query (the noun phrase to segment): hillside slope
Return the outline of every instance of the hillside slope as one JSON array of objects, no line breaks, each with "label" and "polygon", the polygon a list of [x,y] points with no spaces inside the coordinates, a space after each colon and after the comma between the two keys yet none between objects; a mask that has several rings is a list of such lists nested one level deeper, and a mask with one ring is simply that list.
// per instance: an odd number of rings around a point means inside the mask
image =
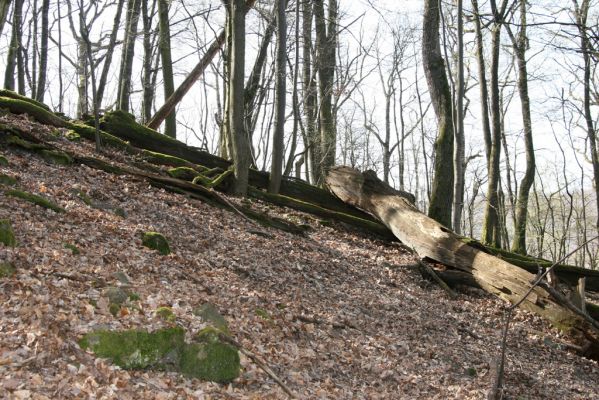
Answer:
[{"label": "hillside slope", "polygon": [[[286,398],[282,390],[247,358],[242,358],[242,376],[231,384],[222,385],[184,378],[174,373],[147,371],[125,371],[80,349],[77,341],[83,334],[99,328],[123,329],[127,328],[154,329],[171,325],[153,312],[161,306],[171,307],[176,316],[176,323],[192,333],[204,327],[192,309],[209,301],[227,317],[233,337],[259,356],[302,398],[482,399],[489,384],[489,367],[498,347],[503,303],[473,289],[451,302],[442,290],[424,280],[413,266],[415,260],[401,246],[373,239],[339,226],[329,226],[309,215],[256,202],[252,206],[276,216],[312,226],[304,237],[268,228],[258,228],[271,236],[256,235],[257,227],[237,214],[155,188],[137,177],[112,175],[80,165],[60,166],[48,163],[36,155],[2,144],[1,152],[10,162],[0,172],[18,178],[17,188],[55,200],[67,212],[59,214],[0,193],[0,219],[11,220],[19,245],[11,249],[0,244],[0,261],[10,261],[18,268],[15,276],[0,279],[0,398],[117,398],[121,399],[230,398]],[[561,350],[557,333],[540,320],[522,311],[517,316],[509,342],[506,384],[509,398],[544,399],[599,399],[598,364]],[[130,291],[137,294],[113,317],[104,294],[107,287],[122,285],[126,274]],[[112,151],[98,157],[89,143],[73,143],[59,136],[54,144],[70,152],[124,162],[127,156]],[[141,232],[157,231],[168,237],[173,253],[165,256],[141,246]],[[52,129],[9,114],[0,118],[0,123],[39,134],[48,134]],[[102,207],[92,208],[81,201],[81,191]],[[76,254],[64,244],[74,245],[81,253]],[[123,209],[125,217],[114,214],[117,208]]]}]

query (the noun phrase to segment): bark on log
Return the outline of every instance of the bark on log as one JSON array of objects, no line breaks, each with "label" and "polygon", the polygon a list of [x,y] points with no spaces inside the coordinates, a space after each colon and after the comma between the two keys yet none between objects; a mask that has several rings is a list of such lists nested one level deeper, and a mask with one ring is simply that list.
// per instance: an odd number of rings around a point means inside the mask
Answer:
[{"label": "bark on log", "polygon": [[[421,258],[428,258],[471,274],[484,290],[512,303],[518,302],[530,288],[535,276],[527,271],[463,242],[459,236],[420,212],[397,191],[380,181],[372,170],[363,173],[348,167],[335,167],[327,174],[326,183],[330,190],[343,201],[371,214],[382,221],[402,243],[414,249]],[[549,321],[557,327],[574,335],[575,339],[583,345],[590,343],[589,349],[586,355],[595,358],[599,358],[599,333],[584,320],[557,302],[542,288],[536,287],[521,306],[525,309],[534,313]]]}]

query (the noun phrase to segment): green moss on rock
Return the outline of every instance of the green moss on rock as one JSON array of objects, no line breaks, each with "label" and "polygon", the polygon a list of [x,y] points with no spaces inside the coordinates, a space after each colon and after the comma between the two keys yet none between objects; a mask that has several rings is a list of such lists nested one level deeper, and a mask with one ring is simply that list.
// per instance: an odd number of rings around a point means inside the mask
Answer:
[{"label": "green moss on rock", "polygon": [[100,357],[111,359],[117,365],[126,369],[150,369],[164,371],[178,371],[189,377],[224,383],[229,382],[238,377],[240,372],[240,361],[237,349],[219,339],[219,330],[205,330],[198,334],[196,342],[189,344],[184,341],[185,332],[180,326],[156,331],[151,333],[137,330],[119,331],[98,331],[87,334],[79,342],[81,347],[90,350]]},{"label": "green moss on rock", "polygon": [[16,185],[17,181],[17,179],[8,175],[4,174],[0,174],[0,184],[3,185],[8,186],[12,186]]},{"label": "green moss on rock", "polygon": [[8,196],[19,198],[34,204],[54,211],[58,213],[66,212],[64,209],[53,202],[40,196],[36,195],[26,192],[18,190],[8,190],[4,193]]},{"label": "green moss on rock", "polygon": [[0,222],[0,243],[2,243],[6,246],[11,247],[15,247],[17,243],[10,221],[6,219],[2,219]]},{"label": "green moss on rock", "polygon": [[193,314],[201,318],[203,322],[204,322],[228,335],[230,334],[229,327],[226,319],[222,316],[218,310],[212,303],[206,303],[198,307],[193,310]]},{"label": "green moss on rock", "polygon": [[36,152],[48,149],[48,147],[44,145],[33,143],[23,139],[20,137],[13,135],[9,135],[6,140],[8,144],[30,151]]},{"label": "green moss on rock", "polygon": [[50,163],[58,165],[72,165],[73,161],[72,157],[65,153],[61,151],[51,150],[40,150],[40,154],[44,160]]},{"label": "green moss on rock", "polygon": [[213,328],[205,328],[196,337],[197,343],[186,346],[182,354],[180,365],[181,365],[181,370],[185,375],[206,380],[224,383],[232,381],[239,376],[240,370],[240,361],[237,349],[229,344],[222,341],[219,336],[220,331]]},{"label": "green moss on rock", "polygon": [[104,296],[107,297],[110,303],[120,305],[127,301],[128,297],[128,293],[123,289],[118,287],[108,287],[104,292]]},{"label": "green moss on rock", "polygon": [[7,278],[12,276],[16,273],[16,269],[13,264],[6,262],[0,262],[0,278]]},{"label": "green moss on rock", "polygon": [[92,350],[97,356],[110,359],[117,365],[126,369],[141,369],[176,370],[180,357],[181,349],[184,345],[184,329],[177,327],[157,331],[152,333],[137,330],[117,331],[98,331],[86,334],[80,342],[81,347]]},{"label": "green moss on rock", "polygon": [[174,178],[188,181],[192,181],[195,177],[199,175],[199,174],[195,169],[188,167],[183,167],[178,167],[169,169],[167,172],[170,176]]},{"label": "green moss on rock", "polygon": [[78,141],[81,139],[81,135],[80,134],[73,130],[68,130],[64,135],[65,138],[70,141]]},{"label": "green moss on rock", "polygon": [[155,311],[156,316],[167,322],[173,322],[177,319],[175,315],[170,307],[163,306],[158,308]]},{"label": "green moss on rock", "polygon": [[0,156],[0,166],[8,166],[9,162],[8,160],[5,156],[1,155]]},{"label": "green moss on rock", "polygon": [[163,255],[167,255],[171,253],[170,247],[167,240],[162,234],[155,232],[144,232],[142,239],[142,244],[146,247],[156,250]]}]

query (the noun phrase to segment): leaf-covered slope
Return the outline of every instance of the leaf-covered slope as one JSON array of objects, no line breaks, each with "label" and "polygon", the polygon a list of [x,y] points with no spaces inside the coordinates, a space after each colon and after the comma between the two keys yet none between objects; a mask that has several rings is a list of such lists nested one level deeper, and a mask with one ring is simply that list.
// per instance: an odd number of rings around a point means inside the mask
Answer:
[{"label": "leaf-covered slope", "polygon": [[[498,342],[502,304],[476,291],[450,302],[445,293],[422,279],[411,265],[415,262],[400,246],[358,235],[339,226],[326,226],[312,216],[256,202],[251,206],[276,216],[313,227],[304,237],[265,227],[270,236],[255,235],[256,225],[237,214],[154,188],[142,179],[126,175],[117,176],[79,165],[52,165],[37,155],[3,145],[0,151],[10,162],[0,172],[18,179],[17,188],[52,199],[67,212],[57,213],[0,193],[0,219],[10,219],[18,244],[15,248],[0,245],[0,261],[12,263],[17,268],[14,276],[0,279],[0,397],[76,398],[89,396],[115,398],[286,398],[282,390],[248,359],[242,358],[243,370],[239,379],[226,386],[187,379],[173,372],[124,371],[83,351],[76,342],[83,334],[99,328],[156,330],[173,324],[154,312],[161,307],[170,307],[179,325],[192,335],[205,326],[192,309],[212,302],[229,321],[232,336],[266,361],[288,386],[305,398],[482,398],[489,383],[488,370]],[[559,339],[544,323],[521,311],[517,318],[510,343],[506,384],[510,398],[583,399],[599,397],[597,364],[557,348]],[[132,295],[113,317],[104,293],[108,287],[123,285],[123,275],[129,278],[125,287]],[[149,231],[161,232],[169,241],[172,253],[166,256],[142,246],[141,233]],[[0,121],[35,133],[50,132],[50,128],[30,122],[23,117],[5,115]],[[55,145],[81,155],[92,155],[92,145],[72,142],[58,136]],[[91,207],[82,200],[81,192],[105,207]],[[124,154],[110,153],[110,159],[125,161]],[[125,218],[113,212],[118,208],[124,211]],[[80,254],[65,246],[74,245]]]}]

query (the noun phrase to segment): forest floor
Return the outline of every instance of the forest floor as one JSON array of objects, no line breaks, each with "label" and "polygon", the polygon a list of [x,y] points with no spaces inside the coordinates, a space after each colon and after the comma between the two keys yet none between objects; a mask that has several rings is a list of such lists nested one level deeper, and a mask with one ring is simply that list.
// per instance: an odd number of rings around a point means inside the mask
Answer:
[{"label": "forest floor", "polygon": [[[490,384],[490,367],[497,353],[505,303],[475,289],[463,290],[455,301],[419,274],[414,256],[400,246],[358,233],[339,225],[329,226],[313,216],[253,201],[251,206],[275,216],[311,226],[305,237],[263,227],[272,237],[257,235],[255,225],[234,213],[149,186],[147,182],[131,176],[116,176],[80,165],[58,166],[46,163],[36,155],[11,148],[1,148],[9,163],[0,172],[19,178],[18,188],[50,198],[67,210],[59,214],[0,193],[0,219],[10,218],[19,244],[14,249],[0,245],[0,261],[12,261],[17,268],[16,276],[0,279],[0,398],[62,399],[67,398],[168,399],[285,399],[284,391],[249,359],[242,356],[242,375],[230,385],[207,383],[168,372],[126,371],[81,349],[76,341],[84,334],[98,328],[129,329],[156,329],[170,325],[153,313],[160,306],[172,307],[178,324],[192,334],[204,326],[191,310],[206,302],[214,304],[228,320],[233,337],[261,358],[302,398],[360,399],[483,399]],[[534,315],[518,311],[509,337],[505,380],[508,399],[599,399],[599,365],[562,349],[560,334]],[[102,293],[106,286],[118,286],[124,274],[130,279],[129,288],[139,296],[113,317]],[[173,253],[165,257],[141,245],[141,233],[152,229],[168,237]],[[124,162],[123,154],[110,151],[99,157],[88,142],[75,144],[59,137],[55,144],[72,152]],[[0,121],[37,133],[48,132],[49,128],[6,114]],[[89,208],[76,193],[84,190],[93,200],[124,209],[124,218],[106,209]],[[75,245],[81,252],[75,256],[65,243]]]}]

